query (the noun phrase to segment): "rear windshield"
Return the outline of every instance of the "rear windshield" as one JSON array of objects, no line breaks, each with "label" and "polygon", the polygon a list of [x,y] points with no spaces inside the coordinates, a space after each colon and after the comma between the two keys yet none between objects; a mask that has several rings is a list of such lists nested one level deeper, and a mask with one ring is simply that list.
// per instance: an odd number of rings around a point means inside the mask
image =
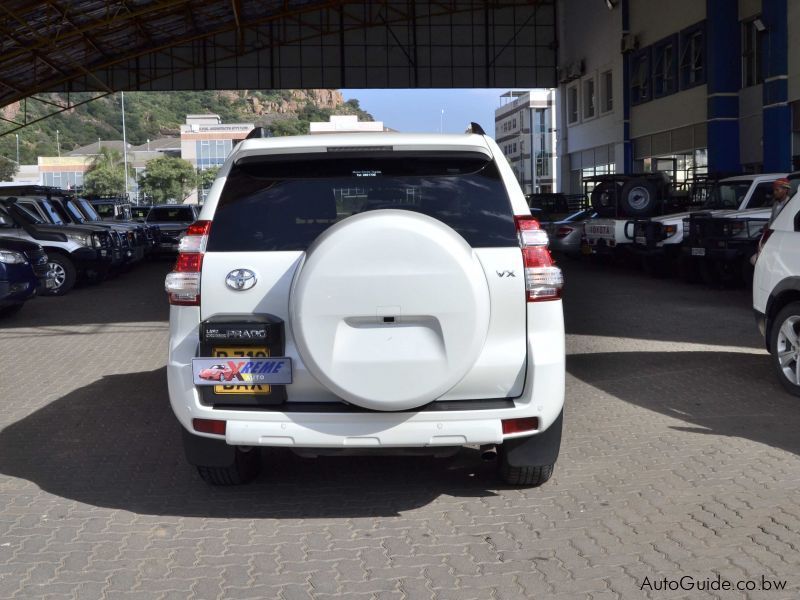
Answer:
[{"label": "rear windshield", "polygon": [[152,222],[191,222],[195,220],[194,213],[190,207],[153,207],[148,214],[146,220]]},{"label": "rear windshield", "polygon": [[378,209],[400,209],[422,213],[442,221],[463,236],[472,247],[518,246],[518,240],[509,198],[494,162],[479,153],[456,156],[404,154],[391,156],[353,157],[307,156],[303,159],[284,159],[237,164],[229,174],[215,214],[208,242],[208,251],[243,251],[304,250],[328,227],[355,214]]}]

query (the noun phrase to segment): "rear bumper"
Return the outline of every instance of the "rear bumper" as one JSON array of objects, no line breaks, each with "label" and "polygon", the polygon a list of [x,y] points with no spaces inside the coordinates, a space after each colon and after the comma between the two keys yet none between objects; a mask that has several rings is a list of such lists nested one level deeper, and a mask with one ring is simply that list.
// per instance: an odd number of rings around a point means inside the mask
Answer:
[{"label": "rear bumper", "polygon": [[[199,308],[171,306],[171,338],[167,372],[170,401],[175,414],[185,430],[195,435],[217,439],[223,437],[195,432],[191,423],[195,418],[226,420],[225,442],[230,445],[324,448],[383,448],[456,446],[476,444],[501,444],[504,440],[526,437],[544,432],[557,420],[563,409],[565,384],[565,346],[562,301],[528,304],[528,323],[536,326],[529,327],[527,363],[522,394],[498,408],[484,406],[479,409],[434,410],[426,409],[395,412],[360,411],[314,412],[295,409],[302,403],[294,403],[291,411],[281,406],[266,407],[262,410],[240,410],[215,408],[201,403],[199,393],[193,383],[191,361],[198,349]],[[502,419],[537,417],[539,429],[518,434],[503,435]],[[462,407],[470,401],[452,401]]]}]

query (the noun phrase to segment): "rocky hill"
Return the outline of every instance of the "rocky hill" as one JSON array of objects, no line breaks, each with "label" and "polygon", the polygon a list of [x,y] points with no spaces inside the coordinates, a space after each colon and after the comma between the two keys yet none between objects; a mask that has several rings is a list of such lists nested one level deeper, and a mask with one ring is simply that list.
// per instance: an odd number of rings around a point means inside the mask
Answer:
[{"label": "rocky hill", "polygon": [[[308,90],[165,92],[130,92],[125,94],[126,131],[129,143],[137,145],[162,137],[179,135],[179,126],[184,123],[186,114],[210,113],[219,114],[226,123],[246,122],[267,127],[277,136],[307,133],[310,121],[325,121],[333,114],[355,114],[362,120],[373,120],[372,116],[360,109],[357,99],[346,102],[339,90],[313,89]],[[23,164],[36,163],[36,155],[57,155],[57,130],[62,154],[78,147],[102,140],[122,139],[120,95],[115,94],[88,103],[19,130],[20,160]],[[9,119],[22,118],[21,112],[26,109],[29,121],[52,111],[52,106],[30,98],[25,108],[20,102],[0,108],[0,116]],[[0,156],[16,160],[16,140],[13,134],[0,137]],[[55,103],[65,103],[66,98],[53,94],[40,97]],[[89,95],[72,94],[71,100],[76,103]],[[0,132],[7,130],[7,123],[1,123]]]}]

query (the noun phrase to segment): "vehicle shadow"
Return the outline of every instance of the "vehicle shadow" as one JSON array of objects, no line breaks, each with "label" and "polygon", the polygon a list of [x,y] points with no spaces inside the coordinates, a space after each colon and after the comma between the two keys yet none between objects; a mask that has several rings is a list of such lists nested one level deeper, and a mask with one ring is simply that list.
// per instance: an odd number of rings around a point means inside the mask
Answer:
[{"label": "vehicle shadow", "polygon": [[41,328],[95,324],[168,321],[169,307],[165,294],[161,293],[165,276],[172,266],[174,259],[155,259],[143,262],[104,281],[81,284],[62,297],[36,297],[27,302],[17,314],[0,319],[0,329],[31,328]]},{"label": "vehicle shadow", "polygon": [[478,451],[466,449],[450,459],[406,457],[353,457],[302,459],[287,451],[262,451],[263,469],[258,479],[249,485],[232,488],[216,488],[206,485],[184,460],[180,430],[166,396],[166,368],[153,371],[106,376],[51,403],[0,431],[0,474],[28,480],[49,493],[83,503],[146,514],[213,517],[278,518],[371,517],[396,515],[426,505],[442,494],[462,498],[494,496],[498,486],[493,463],[481,462]]},{"label": "vehicle shadow", "polygon": [[703,285],[691,285],[677,279],[666,280],[653,278],[633,270],[601,265],[590,261],[563,261],[558,264],[565,270],[564,310],[567,333],[611,337],[621,336],[642,339],[764,349],[764,342],[757,330],[753,316],[751,291],[743,289],[729,290],[711,289]]},{"label": "vehicle shadow", "polygon": [[777,380],[768,356],[761,354],[722,352],[614,352],[571,355],[567,357],[567,371],[576,378],[626,402],[688,422],[694,426],[672,426],[673,430],[744,438],[800,455],[800,405],[799,400],[783,390]]}]

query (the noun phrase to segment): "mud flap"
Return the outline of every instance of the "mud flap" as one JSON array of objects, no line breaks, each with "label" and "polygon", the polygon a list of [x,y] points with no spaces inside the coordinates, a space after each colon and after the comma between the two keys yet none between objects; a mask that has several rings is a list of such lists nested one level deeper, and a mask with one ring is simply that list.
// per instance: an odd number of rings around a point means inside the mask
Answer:
[{"label": "mud flap", "polygon": [[515,467],[544,466],[554,464],[558,457],[560,449],[562,433],[563,411],[547,430],[533,436],[508,440],[502,443],[503,451],[507,458],[508,464]]},{"label": "mud flap", "polygon": [[184,450],[187,461],[192,465],[196,466],[217,467],[227,467],[233,465],[236,459],[236,450],[234,446],[230,446],[222,439],[218,440],[194,435],[181,427],[182,431],[183,443]]}]

